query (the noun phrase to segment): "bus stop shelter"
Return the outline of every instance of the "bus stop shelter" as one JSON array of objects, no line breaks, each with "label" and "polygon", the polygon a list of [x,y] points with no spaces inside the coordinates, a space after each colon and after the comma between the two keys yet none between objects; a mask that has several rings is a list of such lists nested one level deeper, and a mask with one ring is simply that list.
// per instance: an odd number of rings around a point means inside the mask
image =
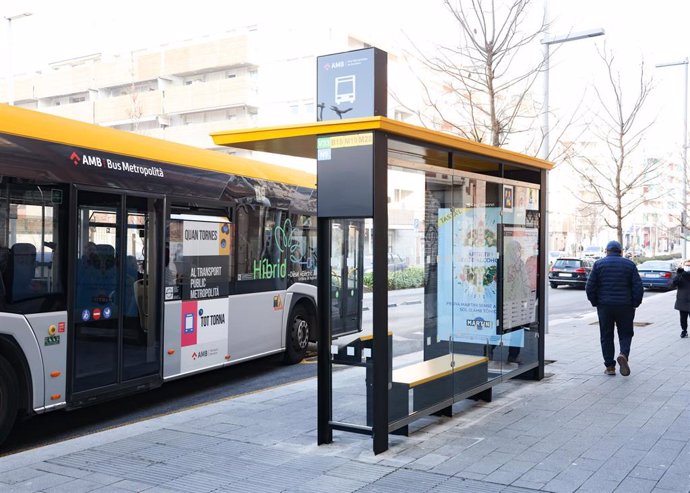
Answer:
[{"label": "bus stop shelter", "polygon": [[375,454],[387,450],[390,433],[406,434],[414,430],[416,420],[429,415],[452,415],[454,405],[468,399],[492,400],[492,386],[511,378],[543,379],[544,372],[546,253],[545,215],[547,161],[379,116],[256,129],[212,133],[215,144],[317,160],[319,345],[318,360],[318,443],[331,443],[334,430],[372,435]]}]

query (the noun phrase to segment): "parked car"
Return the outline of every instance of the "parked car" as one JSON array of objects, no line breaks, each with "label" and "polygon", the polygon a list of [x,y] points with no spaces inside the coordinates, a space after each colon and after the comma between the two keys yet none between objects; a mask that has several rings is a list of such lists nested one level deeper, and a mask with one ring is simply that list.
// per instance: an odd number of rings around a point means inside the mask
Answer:
[{"label": "parked car", "polygon": [[592,260],[596,260],[602,258],[605,254],[605,249],[600,246],[589,246],[584,248],[582,255],[583,258]]},{"label": "parked car", "polygon": [[554,289],[562,285],[584,288],[593,265],[593,261],[587,259],[583,259],[572,257],[558,258],[549,271],[549,285]]},{"label": "parked car", "polygon": [[630,249],[626,250],[625,255],[626,258],[634,259],[635,258],[645,257],[646,253],[644,249],[638,249],[632,248],[634,249]]},{"label": "parked car", "polygon": [[[388,271],[391,272],[397,271],[401,271],[407,268],[409,263],[399,255],[394,253],[388,253]],[[364,273],[373,272],[373,256],[365,256],[364,261]]]},{"label": "parked car", "polygon": [[637,266],[642,282],[643,286],[648,289],[658,289],[669,290],[673,288],[672,283],[672,279],[678,266],[677,261],[664,261],[654,260],[644,262]]}]

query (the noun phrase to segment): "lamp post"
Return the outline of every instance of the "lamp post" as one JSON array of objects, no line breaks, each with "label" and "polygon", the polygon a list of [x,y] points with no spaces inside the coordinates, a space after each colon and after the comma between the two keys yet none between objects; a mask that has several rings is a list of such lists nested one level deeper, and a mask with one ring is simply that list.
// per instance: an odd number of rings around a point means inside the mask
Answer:
[{"label": "lamp post", "polygon": [[682,153],[683,159],[683,176],[682,199],[681,226],[681,235],[683,242],[683,249],[682,251],[683,259],[687,259],[688,252],[687,247],[688,242],[687,238],[688,234],[687,195],[688,176],[687,171],[688,127],[688,60],[687,56],[684,60],[656,65],[657,68],[677,66],[684,65],[684,71],[685,75],[684,82],[684,101],[683,110],[684,118],[683,141]]},{"label": "lamp post", "polygon": [[[605,35],[604,28],[595,28],[588,30],[562,35],[547,36],[541,42],[543,47],[544,63],[543,98],[542,129],[543,137],[540,149],[539,157],[546,160],[550,152],[549,100],[549,81],[550,59],[550,45],[557,44]],[[549,214],[548,186],[547,188],[545,211]],[[549,239],[548,222],[547,220],[546,242],[549,246]],[[548,173],[547,175],[547,185],[548,183]],[[547,15],[545,12],[545,19]]]},{"label": "lamp post", "polygon": [[28,17],[33,14],[29,12],[4,17],[7,21],[7,46],[8,52],[7,57],[8,61],[7,70],[8,104],[13,106],[14,102],[13,68],[12,38],[12,22],[17,19]]}]

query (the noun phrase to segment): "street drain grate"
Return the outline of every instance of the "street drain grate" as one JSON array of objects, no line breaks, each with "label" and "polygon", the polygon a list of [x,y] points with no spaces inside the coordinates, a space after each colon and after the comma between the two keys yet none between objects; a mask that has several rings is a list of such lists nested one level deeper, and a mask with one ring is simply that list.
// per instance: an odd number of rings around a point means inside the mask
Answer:
[{"label": "street drain grate", "polygon": [[[653,324],[650,322],[633,322],[634,327],[643,327]],[[593,322],[592,322],[588,325],[597,325],[600,323],[597,321]]]}]

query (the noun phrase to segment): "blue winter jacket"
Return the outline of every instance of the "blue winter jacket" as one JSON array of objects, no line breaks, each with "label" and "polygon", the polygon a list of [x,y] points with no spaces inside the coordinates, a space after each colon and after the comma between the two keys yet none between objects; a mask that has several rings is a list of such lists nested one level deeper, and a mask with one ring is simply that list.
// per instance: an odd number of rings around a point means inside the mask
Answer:
[{"label": "blue winter jacket", "polygon": [[643,293],[643,288],[640,277],[635,264],[631,260],[621,257],[620,253],[609,252],[607,256],[595,262],[586,284],[586,291],[587,297],[593,306],[604,305],[618,305],[638,307],[642,303]]}]

